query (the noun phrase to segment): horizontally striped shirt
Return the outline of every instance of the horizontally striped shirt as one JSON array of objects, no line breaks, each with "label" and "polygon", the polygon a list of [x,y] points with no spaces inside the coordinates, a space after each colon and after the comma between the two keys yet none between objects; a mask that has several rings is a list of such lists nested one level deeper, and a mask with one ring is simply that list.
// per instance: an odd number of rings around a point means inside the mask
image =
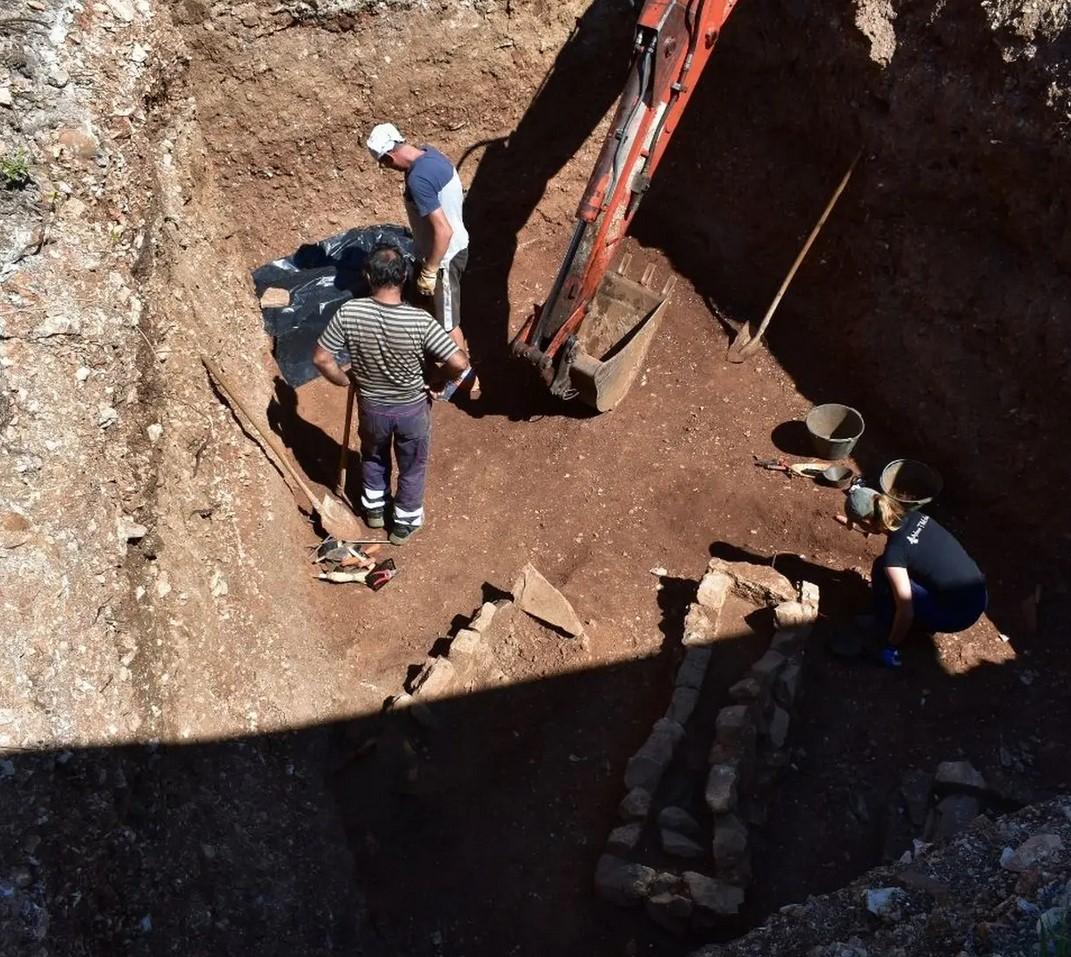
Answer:
[{"label": "horizontally striped shirt", "polygon": [[369,297],[350,300],[343,304],[328,323],[318,343],[334,355],[348,353],[362,404],[400,406],[415,404],[427,399],[424,369],[426,359],[443,363],[459,349],[429,313],[407,304],[384,304]]}]

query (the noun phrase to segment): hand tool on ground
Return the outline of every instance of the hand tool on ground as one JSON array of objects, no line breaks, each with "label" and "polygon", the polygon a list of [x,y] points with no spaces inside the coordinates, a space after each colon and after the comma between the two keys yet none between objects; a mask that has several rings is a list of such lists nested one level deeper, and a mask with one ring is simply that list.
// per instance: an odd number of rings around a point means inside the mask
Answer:
[{"label": "hand tool on ground", "polygon": [[827,468],[826,462],[808,462],[791,464],[787,467],[794,473],[809,478],[815,478],[823,474]]},{"label": "hand tool on ground", "polygon": [[761,459],[753,455],[754,463],[755,466],[769,470],[790,473],[790,467],[786,460],[780,458],[774,459]]},{"label": "hand tool on ground", "polygon": [[271,450],[277,462],[293,480],[307,498],[314,511],[318,513],[324,529],[335,538],[344,541],[354,541],[360,539],[365,530],[362,522],[343,502],[330,492],[325,492],[320,499],[307,482],[290,462],[286,452],[275,436],[258,422],[228,382],[217,366],[203,356],[202,361],[211,378],[229,403],[238,409]]},{"label": "hand tool on ground", "polygon": [[741,326],[729,348],[727,355],[728,360],[735,363],[743,362],[756,351],[767,328],[787,289],[845,188],[862,154],[861,150],[855,157],[789,270],[754,335],[750,332],[750,326],[747,322]]},{"label": "hand tool on ground", "polygon": [[345,487],[348,461],[350,450],[349,445],[353,414],[356,396],[356,386],[352,378],[349,383],[343,433],[340,445],[340,458],[335,487],[335,494],[345,499]]}]

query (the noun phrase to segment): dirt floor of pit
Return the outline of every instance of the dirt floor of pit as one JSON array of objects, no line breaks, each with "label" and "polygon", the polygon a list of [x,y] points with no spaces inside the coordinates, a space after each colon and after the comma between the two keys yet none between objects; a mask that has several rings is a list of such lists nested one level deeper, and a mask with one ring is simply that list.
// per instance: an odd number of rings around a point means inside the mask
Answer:
[{"label": "dirt floor of pit", "polygon": [[[643,375],[617,413],[597,418],[551,404],[504,360],[508,336],[549,285],[595,151],[601,121],[620,89],[631,26],[628,4],[538,4],[510,15],[381,13],[323,29],[308,25],[271,30],[267,13],[217,21],[202,5],[188,1],[176,9],[192,51],[188,83],[208,150],[202,173],[218,188],[243,259],[205,267],[241,271],[349,226],[402,219],[398,180],[371,167],[360,143],[365,126],[386,117],[460,160],[474,245],[465,286],[465,324],[488,394],[483,406],[437,408],[426,530],[397,556],[402,575],[381,593],[307,583],[301,588],[307,640],[368,686],[353,692],[353,710],[399,689],[407,671],[491,587],[507,588],[519,566],[532,559],[571,598],[589,627],[585,669],[566,674],[552,645],[511,687],[445,704],[442,728],[415,740],[420,773],[400,788],[394,762],[405,746],[369,716],[341,727],[329,782],[334,806],[311,796],[308,814],[339,815],[355,868],[325,865],[323,881],[358,884],[368,898],[368,949],[416,955],[677,952],[684,949],[644,920],[595,905],[590,890],[595,859],[613,820],[624,762],[663,707],[685,607],[709,553],[760,556],[821,584],[827,614],[859,606],[864,594],[859,575],[877,549],[833,523],[838,493],[754,470],[752,454],[805,453],[792,426],[815,400],[847,400],[868,411],[863,394],[807,394],[767,355],[739,367],[723,362],[726,339],[694,277],[685,274]],[[748,921],[811,892],[839,886],[876,859],[881,801],[904,769],[964,754],[986,765],[1007,741],[1034,753],[1033,785],[1065,787],[1066,662],[1045,636],[1028,637],[1017,614],[1025,574],[1002,544],[968,528],[970,546],[990,574],[995,600],[990,618],[967,635],[911,649],[904,675],[848,668],[812,648],[795,767],[785,781],[755,866],[761,876]],[[343,396],[320,381],[293,393],[281,387],[267,413],[311,480],[329,483],[337,455]],[[900,449],[871,421],[861,453],[864,467],[896,456]],[[258,502],[235,506],[251,542],[271,523]],[[275,563],[298,569],[312,529]],[[635,247],[636,259],[671,271],[658,249]],[[275,614],[267,599],[249,610],[251,629]],[[795,362],[821,364],[824,347],[812,341]],[[251,294],[247,303],[218,302],[221,316],[255,310]],[[255,345],[264,378],[274,375],[266,342]],[[660,591],[649,569],[660,564],[672,572]],[[254,905],[230,921],[256,920]],[[726,648],[725,670],[741,667]],[[961,531],[963,516],[940,516]]]}]

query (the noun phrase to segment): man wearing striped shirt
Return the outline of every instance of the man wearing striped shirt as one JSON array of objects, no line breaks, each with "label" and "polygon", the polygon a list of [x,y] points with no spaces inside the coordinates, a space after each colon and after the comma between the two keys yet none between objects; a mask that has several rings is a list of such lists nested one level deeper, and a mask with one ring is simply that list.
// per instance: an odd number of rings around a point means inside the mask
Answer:
[{"label": "man wearing striped shirt", "polygon": [[[398,466],[397,490],[393,503],[389,541],[397,545],[404,544],[424,522],[423,503],[430,438],[431,419],[425,376],[426,361],[441,363],[444,374],[456,378],[469,367],[468,357],[429,314],[401,301],[408,267],[402,252],[394,245],[384,244],[373,249],[363,268],[372,295],[345,302],[330,320],[316,346],[312,360],[323,376],[337,386],[347,387],[351,376],[358,390],[358,425],[362,462],[362,513],[369,528],[384,528],[390,495],[393,450]],[[344,352],[351,356],[348,370],[340,366],[334,356]]]}]

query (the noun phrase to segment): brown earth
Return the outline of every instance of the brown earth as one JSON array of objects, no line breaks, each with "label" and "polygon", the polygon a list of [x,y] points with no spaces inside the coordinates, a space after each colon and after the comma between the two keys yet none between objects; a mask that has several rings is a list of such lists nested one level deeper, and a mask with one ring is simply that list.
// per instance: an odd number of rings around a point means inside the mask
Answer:
[{"label": "brown earth", "polygon": [[[905,314],[946,281],[973,288],[980,275],[955,260],[962,248],[912,268],[888,300],[867,277],[878,221],[932,213],[926,249],[943,248],[948,231],[1005,249],[955,213],[960,196],[933,203],[948,182],[938,177],[905,200],[886,184],[887,166],[918,167],[895,123],[804,271],[775,323],[770,353],[739,367],[722,360],[727,338],[713,301],[737,316],[757,316],[858,139],[840,108],[845,72],[869,122],[890,108],[859,77],[886,83],[839,3],[825,32],[793,6],[743,4],[637,225],[634,258],[683,277],[642,376],[618,411],[598,418],[553,403],[505,358],[505,342],[548,287],[626,62],[632,17],[627,3],[440,4],[429,10],[363,6],[319,15],[187,1],[167,9],[181,32],[153,36],[163,69],[149,91],[141,160],[156,163],[148,253],[139,260],[150,305],[150,349],[167,344],[167,363],[141,358],[165,435],[144,509],[154,528],[123,571],[147,596],[126,627],[140,642],[132,681],[144,727],[33,741],[54,751],[15,759],[8,857],[33,857],[44,884],[77,857],[94,875],[49,883],[52,939],[62,954],[80,934],[94,952],[493,954],[683,952],[687,944],[591,900],[591,872],[619,801],[622,767],[665,704],[684,611],[709,555],[757,555],[821,585],[826,616],[864,604],[863,572],[877,548],[833,523],[839,493],[754,469],[751,456],[804,455],[797,422],[814,401],[850,401],[868,417],[860,468],[912,452],[942,465],[950,488],[937,513],[965,539],[991,576],[992,614],[967,635],[916,644],[901,675],[845,665],[811,649],[793,771],[786,778],[759,848],[757,889],[741,929],[784,903],[843,884],[879,859],[881,806],[904,770],[962,754],[988,765],[1007,742],[1029,755],[1021,772],[1032,787],[1066,788],[1067,658],[1053,639],[1066,630],[1050,598],[1037,636],[1019,614],[1022,597],[1056,576],[1025,561],[1022,545],[1037,517],[1024,507],[1021,537],[1005,534],[1021,500],[1005,501],[1000,523],[980,523],[971,508],[1011,482],[1003,457],[984,480],[970,441],[992,422],[991,389],[962,350],[926,350],[919,381],[962,384],[929,400],[957,420],[957,441],[942,441],[914,383],[898,401],[915,327],[881,323],[861,334],[854,316]],[[465,286],[465,327],[487,391],[481,406],[437,408],[426,530],[396,556],[402,574],[380,593],[313,582],[305,553],[318,539],[276,474],[208,387],[197,354],[216,356],[282,436],[311,480],[329,483],[337,460],[343,395],[321,381],[292,392],[278,385],[247,274],[255,265],[347,227],[402,219],[398,180],[372,167],[361,145],[364,129],[384,117],[449,152],[461,166],[474,245]],[[434,732],[379,718],[377,709],[456,621],[530,560],[564,590],[588,625],[581,656],[535,638],[503,688],[446,702]],[[41,849],[26,851],[25,832],[54,782],[48,804],[75,835],[46,830]],[[730,682],[757,649],[741,634],[719,649],[718,682]],[[863,18],[877,58],[926,57],[911,44],[890,50],[889,25]],[[1039,265],[1021,228],[1013,279],[1029,286]],[[56,747],[153,739],[163,748],[83,749],[61,761]],[[1050,404],[1025,397],[1023,407],[1051,434]],[[841,320],[851,349],[810,316]],[[86,880],[108,887],[81,903]],[[894,234],[909,251],[910,218]],[[829,78],[812,61],[843,63]],[[1058,364],[1062,340],[1042,358]]]}]

